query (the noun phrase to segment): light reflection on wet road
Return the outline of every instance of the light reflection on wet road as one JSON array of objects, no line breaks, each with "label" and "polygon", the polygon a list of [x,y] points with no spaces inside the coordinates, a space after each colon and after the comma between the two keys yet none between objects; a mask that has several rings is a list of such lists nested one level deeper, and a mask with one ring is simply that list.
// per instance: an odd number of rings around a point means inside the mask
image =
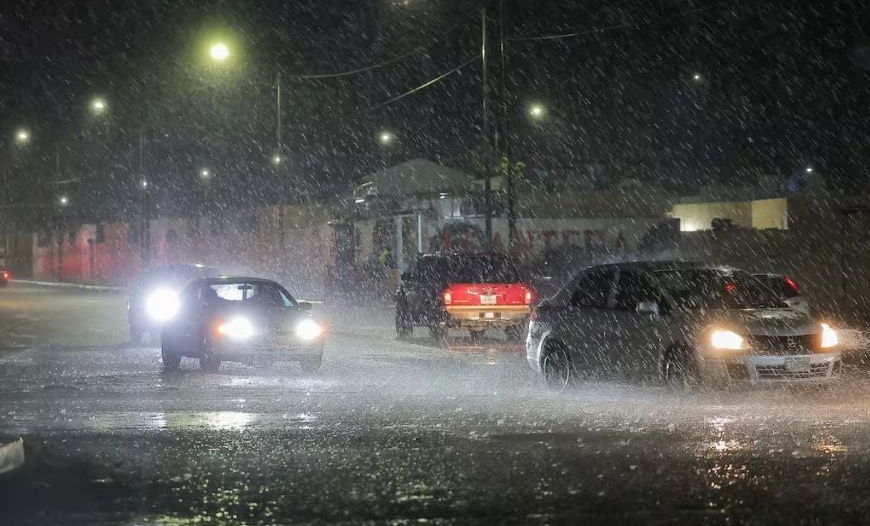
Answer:
[{"label": "light reflection on wet road", "polygon": [[[346,308],[331,332],[323,372],[308,376],[290,362],[267,369],[228,363],[217,374],[199,372],[192,360],[177,374],[162,373],[157,348],[131,348],[112,340],[90,341],[96,335],[118,333],[117,319],[80,320],[69,345],[61,345],[52,332],[44,345],[0,354],[0,434],[25,436],[31,456],[26,470],[0,482],[1,524],[275,523],[348,520],[493,522],[700,523],[846,522],[865,517],[870,484],[870,376],[854,368],[844,383],[826,390],[742,389],[677,394],[653,384],[636,386],[612,381],[586,382],[568,394],[551,396],[528,369],[521,348],[494,337],[476,346],[468,338],[454,337],[441,349],[424,336],[398,342],[392,335],[390,311]],[[99,312],[114,310],[117,296],[85,297]],[[17,290],[35,309],[53,295]],[[79,294],[59,292],[59,303],[74,305]],[[44,313],[46,323],[59,323],[53,307]],[[11,316],[0,298],[0,323]]]}]

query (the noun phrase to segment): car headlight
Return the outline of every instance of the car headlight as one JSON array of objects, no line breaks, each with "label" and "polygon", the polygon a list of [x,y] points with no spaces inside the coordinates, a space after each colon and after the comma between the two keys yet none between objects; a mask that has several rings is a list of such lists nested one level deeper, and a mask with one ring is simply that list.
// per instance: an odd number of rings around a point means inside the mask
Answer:
[{"label": "car headlight", "polygon": [[835,330],[826,323],[821,324],[822,331],[822,335],[820,347],[823,348],[828,348],[836,346],[839,344],[838,336]]},{"label": "car headlight", "polygon": [[227,322],[219,324],[216,329],[218,334],[229,337],[236,340],[244,340],[253,336],[255,331],[252,323],[247,318],[241,317],[236,317]]},{"label": "car headlight", "polygon": [[180,308],[180,301],[178,295],[175,291],[168,289],[158,289],[149,294],[146,300],[146,309],[148,313],[155,321],[164,322],[169,320],[176,316]]},{"label": "car headlight", "polygon": [[739,350],[743,348],[744,344],[744,338],[735,332],[728,330],[716,330],[711,333],[710,342],[714,348],[728,350]]},{"label": "car headlight", "polygon": [[297,337],[303,340],[313,340],[319,337],[323,332],[323,328],[316,321],[309,319],[305,319],[298,324],[295,331]]}]

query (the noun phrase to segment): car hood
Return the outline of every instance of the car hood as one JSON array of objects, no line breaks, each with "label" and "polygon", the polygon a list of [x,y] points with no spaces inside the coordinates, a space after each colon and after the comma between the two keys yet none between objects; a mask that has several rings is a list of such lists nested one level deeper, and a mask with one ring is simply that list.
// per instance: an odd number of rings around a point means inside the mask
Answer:
[{"label": "car hood", "polygon": [[718,317],[722,322],[746,334],[762,336],[789,336],[811,334],[819,332],[820,323],[806,313],[790,309],[766,309],[728,310]]}]

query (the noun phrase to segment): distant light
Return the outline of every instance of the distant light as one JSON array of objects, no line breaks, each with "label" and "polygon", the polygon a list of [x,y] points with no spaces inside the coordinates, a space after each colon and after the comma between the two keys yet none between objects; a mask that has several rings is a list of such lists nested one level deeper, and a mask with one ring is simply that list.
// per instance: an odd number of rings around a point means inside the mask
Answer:
[{"label": "distant light", "polygon": [[811,173],[813,172],[813,168],[811,167],[806,167],[805,172],[807,173]]},{"label": "distant light", "polygon": [[395,135],[388,131],[383,131],[379,133],[378,140],[382,145],[387,146],[393,143],[395,139]]},{"label": "distant light", "polygon": [[210,171],[207,169],[202,169],[200,172],[200,177],[204,179],[206,179],[210,177],[211,175]]},{"label": "distant light", "polygon": [[141,186],[143,189],[147,189],[148,185],[148,181],[146,180],[142,180],[141,185]]},{"label": "distant light", "polygon": [[699,73],[694,73],[692,77],[693,81],[697,82],[701,82],[703,79],[702,75]]},{"label": "distant light", "polygon": [[223,61],[230,57],[230,52],[228,46],[222,43],[217,43],[212,45],[210,49],[210,54],[211,58],[217,61]]},{"label": "distant light", "polygon": [[533,119],[539,119],[543,118],[546,114],[546,109],[541,103],[535,103],[530,106],[529,110],[529,114]]},{"label": "distant light", "polygon": [[20,129],[15,132],[15,139],[17,143],[22,144],[28,143],[31,137],[29,130],[24,129]]},{"label": "distant light", "polygon": [[272,163],[275,165],[280,165],[283,160],[281,156],[276,154],[277,155],[274,155],[272,159]]},{"label": "distant light", "polygon": [[92,113],[97,114],[101,114],[105,112],[108,106],[106,101],[103,99],[98,97],[91,100],[90,107]]},{"label": "distant light", "polygon": [[365,198],[357,198],[353,201],[357,204],[361,204],[365,202]]},{"label": "distant light", "polygon": [[59,199],[59,203],[61,206],[65,206],[69,204],[69,200],[67,196],[61,196]]},{"label": "distant light", "polygon": [[440,193],[439,195],[439,199],[446,199],[448,196],[448,194],[446,193]]}]

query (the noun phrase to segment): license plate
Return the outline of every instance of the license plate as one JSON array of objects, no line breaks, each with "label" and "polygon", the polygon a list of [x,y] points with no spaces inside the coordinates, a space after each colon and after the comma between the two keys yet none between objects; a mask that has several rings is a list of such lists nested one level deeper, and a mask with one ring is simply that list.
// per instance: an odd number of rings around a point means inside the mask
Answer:
[{"label": "license plate", "polygon": [[483,305],[495,305],[497,301],[497,296],[495,295],[480,295],[480,304]]},{"label": "license plate", "polygon": [[784,367],[787,372],[797,373],[798,372],[806,372],[810,370],[810,359],[807,357],[793,357],[791,358],[786,358],[784,363]]},{"label": "license plate", "polygon": [[495,317],[495,313],[493,312],[485,312],[484,314],[484,318],[487,319],[494,319]]}]

